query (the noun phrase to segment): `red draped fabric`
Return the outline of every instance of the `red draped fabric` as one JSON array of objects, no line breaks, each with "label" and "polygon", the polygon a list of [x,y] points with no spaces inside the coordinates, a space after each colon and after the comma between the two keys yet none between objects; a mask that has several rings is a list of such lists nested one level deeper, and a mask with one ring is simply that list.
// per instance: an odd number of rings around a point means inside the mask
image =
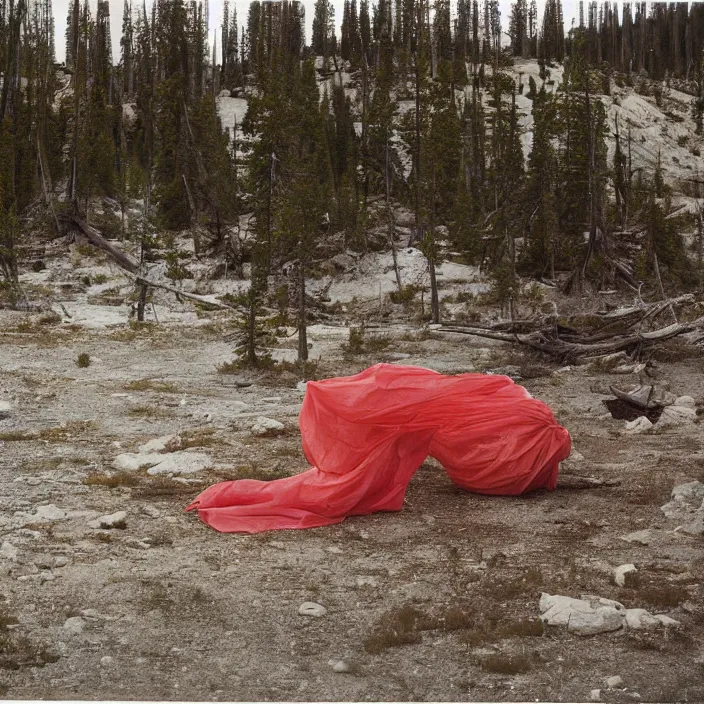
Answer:
[{"label": "red draped fabric", "polygon": [[202,492],[186,510],[196,510],[204,523],[221,532],[258,532],[277,529],[299,529],[339,523],[347,516],[401,510],[408,482],[429,454],[439,461],[457,486],[475,493],[513,496],[540,488],[552,490],[556,487],[559,463],[570,455],[570,435],[555,419],[550,408],[507,377],[478,374],[446,376],[424,368],[379,364],[354,376],[309,382],[299,418],[303,449],[312,468],[297,475],[268,482],[248,479],[218,483]]}]

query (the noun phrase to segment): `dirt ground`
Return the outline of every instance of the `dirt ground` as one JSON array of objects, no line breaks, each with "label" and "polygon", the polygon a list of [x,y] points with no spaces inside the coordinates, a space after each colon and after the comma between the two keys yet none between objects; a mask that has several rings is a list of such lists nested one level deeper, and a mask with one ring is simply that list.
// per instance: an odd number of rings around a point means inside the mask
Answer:
[{"label": "dirt ground", "polygon": [[[341,351],[348,330],[317,326],[309,334],[322,353],[316,375],[352,373],[378,361],[423,365],[445,372],[480,371],[518,362],[530,392],[548,403],[571,434],[577,455],[564,463],[558,490],[511,498],[482,497],[457,490],[431,459],[412,479],[403,511],[349,519],[334,527],[253,535],[217,534],[182,509],[205,487],[217,480],[242,477],[273,478],[304,470],[296,419],[303,395],[295,370],[255,376],[218,374],[217,366],[233,358],[217,324],[196,326],[177,321],[136,329],[123,324],[105,328],[39,324],[36,316],[0,310],[0,399],[12,402],[12,413],[0,423],[0,543],[0,692],[10,698],[208,700],[392,700],[587,701],[595,688],[601,701],[704,701],[704,559],[702,538],[684,535],[660,510],[676,483],[704,479],[704,439],[700,424],[631,436],[605,409],[609,384],[638,380],[582,368],[559,371],[540,361],[520,359],[504,344],[398,331],[376,350],[345,359]],[[648,632],[621,630],[585,638],[538,622],[540,592],[573,596],[594,594],[675,618],[681,626]],[[183,445],[212,456],[214,467],[185,477],[149,476],[143,471],[119,473],[110,466],[117,455],[166,434],[180,434]],[[652,372],[658,384],[701,401],[704,397],[704,360],[673,345],[661,353]],[[252,436],[250,427],[259,415],[285,423],[285,433],[273,438]],[[638,585],[618,588],[609,570],[624,563],[637,565]],[[91,519],[118,511],[128,513],[123,529],[91,528]],[[320,618],[298,615],[306,600],[322,604],[328,612]],[[623,541],[623,535],[650,528],[648,545]],[[623,687],[607,690],[603,679],[618,674]],[[584,488],[577,476],[598,478],[606,484]],[[75,363],[82,352],[91,356],[88,368]]]}]

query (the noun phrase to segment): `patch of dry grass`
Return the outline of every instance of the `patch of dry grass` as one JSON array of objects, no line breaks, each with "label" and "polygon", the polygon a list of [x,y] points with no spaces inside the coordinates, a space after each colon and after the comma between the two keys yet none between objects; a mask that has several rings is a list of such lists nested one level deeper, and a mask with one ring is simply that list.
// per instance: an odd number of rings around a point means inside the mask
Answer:
[{"label": "patch of dry grass", "polygon": [[173,383],[147,378],[143,379],[133,380],[122,386],[125,391],[133,391],[142,392],[151,391],[161,393],[180,393],[179,387]]},{"label": "patch of dry grass", "polygon": [[96,424],[92,421],[70,421],[51,428],[43,429],[38,432],[38,436],[40,440],[44,440],[50,442],[64,442],[96,429]]},{"label": "patch of dry grass", "polygon": [[172,409],[146,405],[142,405],[140,406],[135,406],[127,410],[127,415],[133,418],[152,419],[164,419],[176,417],[176,412]]},{"label": "patch of dry grass", "polygon": [[137,486],[140,482],[140,478],[132,473],[126,472],[117,472],[109,475],[98,473],[92,473],[85,477],[82,483],[88,486],[102,486],[111,488],[122,487],[132,487]]},{"label": "patch of dry grass", "polygon": [[[215,437],[216,429],[207,427],[186,430],[180,433],[180,442],[175,443],[174,449],[185,449],[199,447],[214,446],[220,444],[225,444],[222,439]],[[169,444],[166,450],[170,450]]]},{"label": "patch of dry grass", "polygon": [[0,669],[15,670],[25,667],[41,667],[48,663],[57,662],[59,658],[57,654],[52,652],[42,645],[34,642],[22,634],[16,629],[9,627],[18,624],[18,619],[9,612],[5,604],[0,604]]},{"label": "patch of dry grass", "polygon": [[478,661],[481,667],[488,672],[505,675],[515,675],[527,672],[531,669],[532,664],[530,658],[524,654],[511,654],[497,653],[483,657]]},{"label": "patch of dry grass", "polygon": [[482,593],[488,597],[496,601],[507,601],[530,592],[537,592],[543,583],[543,576],[541,571],[538,567],[532,566],[519,572],[512,576],[501,577],[489,576],[485,577],[482,583],[481,588]]},{"label": "patch of dry grass", "polygon": [[637,592],[637,598],[649,605],[664,608],[673,608],[678,606],[689,599],[689,594],[687,589],[683,586],[678,584],[662,583],[652,583],[642,586]]},{"label": "patch of dry grass", "polygon": [[193,497],[205,488],[205,483],[183,484],[167,477],[157,477],[155,478],[146,480],[135,487],[132,491],[132,498],[153,499],[169,499],[174,498],[180,500],[187,496]]},{"label": "patch of dry grass", "polygon": [[39,435],[33,431],[15,430],[10,431],[0,432],[0,441],[5,442],[18,442],[36,440]]},{"label": "patch of dry grass", "polygon": [[395,611],[390,612],[383,616],[372,633],[364,642],[364,650],[371,654],[378,654],[386,649],[403,645],[419,644],[423,640],[418,624],[423,615],[413,607],[406,605]]}]

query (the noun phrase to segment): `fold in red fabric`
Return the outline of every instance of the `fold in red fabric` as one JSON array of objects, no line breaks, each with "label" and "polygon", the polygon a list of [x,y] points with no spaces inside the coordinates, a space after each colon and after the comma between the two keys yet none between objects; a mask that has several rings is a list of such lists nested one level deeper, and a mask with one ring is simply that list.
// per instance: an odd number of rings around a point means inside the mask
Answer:
[{"label": "fold in red fabric", "polygon": [[308,383],[299,419],[304,453],[312,468],[297,475],[267,482],[248,479],[218,483],[202,492],[185,510],[197,510],[201,520],[219,532],[259,532],[278,529],[302,529],[338,523],[348,516],[401,510],[408,482],[429,454],[440,462],[455,485],[477,494],[516,495],[542,488],[555,489],[560,462],[569,456],[571,444],[569,433],[559,425],[548,407],[506,376],[475,374],[448,376],[424,368],[379,364],[353,376]]}]

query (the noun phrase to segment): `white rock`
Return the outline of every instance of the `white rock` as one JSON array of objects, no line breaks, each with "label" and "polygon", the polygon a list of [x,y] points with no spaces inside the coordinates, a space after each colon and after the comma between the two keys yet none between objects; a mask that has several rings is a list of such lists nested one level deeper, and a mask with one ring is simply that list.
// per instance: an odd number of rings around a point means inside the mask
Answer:
[{"label": "white rock", "polygon": [[674,487],[671,493],[671,499],[696,504],[704,498],[704,483],[697,481],[693,481],[687,483],[681,484]]},{"label": "white rock", "polygon": [[139,454],[161,453],[166,450],[167,446],[171,446],[173,450],[180,447],[181,438],[177,435],[167,435],[165,436],[157,437],[139,446]]},{"label": "white rock", "polygon": [[37,507],[34,517],[35,518],[51,521],[56,520],[61,520],[66,518],[66,511],[57,507],[56,505],[52,504],[42,505]]},{"label": "white rock", "polygon": [[691,424],[695,422],[697,418],[697,414],[694,408],[683,406],[672,405],[665,408],[655,425],[655,429],[671,426],[675,426]]},{"label": "white rock", "polygon": [[343,554],[344,551],[339,547],[337,546],[330,546],[326,548],[326,551],[333,554]]},{"label": "white rock", "polygon": [[667,616],[662,614],[655,615],[655,617],[661,624],[667,627],[672,626],[679,626],[680,622]]},{"label": "white rock", "polygon": [[252,435],[259,436],[274,435],[280,433],[284,430],[284,424],[278,421],[260,415],[256,420],[255,424],[251,428]]},{"label": "white rock", "polygon": [[595,702],[599,702],[601,699],[601,690],[599,689],[592,689],[590,692],[590,701]]},{"label": "white rock", "polygon": [[634,579],[637,572],[635,565],[631,564],[625,564],[618,567],[614,570],[614,580],[617,585],[624,588],[628,582],[629,585]]},{"label": "white rock", "polygon": [[48,581],[54,581],[55,577],[54,573],[50,570],[42,570],[39,574],[39,580],[41,584]]},{"label": "white rock", "polygon": [[161,455],[162,461],[147,470],[147,474],[151,475],[170,474],[178,475],[195,473],[212,467],[212,460],[209,455],[202,453],[183,451],[177,451],[177,452]]},{"label": "white rock", "polygon": [[296,384],[296,390],[300,392],[305,394],[305,393],[307,389],[307,382],[301,381]]},{"label": "white rock", "polygon": [[620,676],[616,675],[611,677],[605,678],[604,682],[606,687],[610,689],[623,688],[624,684],[623,680]]},{"label": "white rock", "polygon": [[102,516],[88,523],[91,528],[101,529],[126,528],[126,519],[127,515],[125,511],[119,511],[112,514]]},{"label": "white rock", "polygon": [[656,628],[661,625],[659,620],[643,608],[635,608],[626,610],[625,620],[627,628],[634,630],[640,630]]},{"label": "white rock", "polygon": [[333,672],[338,673],[351,673],[351,668],[349,664],[343,660],[337,660],[332,666]]},{"label": "white rock", "polygon": [[264,403],[281,403],[282,401],[282,397],[280,396],[276,396],[272,397],[266,397],[260,400]]},{"label": "white rock", "polygon": [[12,406],[9,402],[0,400],[0,419],[4,419],[10,416],[12,410]]},{"label": "white rock", "polygon": [[16,560],[18,553],[18,549],[12,544],[8,541],[3,541],[2,545],[0,548],[0,556],[6,559],[14,561]]},{"label": "white rock", "polygon": [[650,529],[643,529],[645,530],[636,531],[621,537],[620,539],[630,543],[638,543],[644,545],[650,545],[654,541],[656,536],[654,534]]},{"label": "white rock", "polygon": [[641,433],[646,431],[652,428],[653,424],[646,416],[641,416],[630,422],[626,422],[625,427],[627,431],[634,433]]},{"label": "white rock", "polygon": [[677,398],[674,403],[675,406],[684,407],[694,409],[696,409],[696,402],[694,398],[688,395],[684,395]]},{"label": "white rock", "polygon": [[161,511],[154,506],[148,505],[142,506],[142,513],[152,518],[156,519],[161,517]]},{"label": "white rock", "polygon": [[661,507],[661,510],[665,516],[671,519],[684,520],[689,517],[696,518],[696,510],[700,509],[700,503],[704,497],[704,484],[698,481],[694,481],[675,486],[672,491],[671,497],[671,501]]},{"label": "white rock", "polygon": [[138,471],[144,468],[148,468],[158,464],[164,460],[164,455],[155,453],[150,454],[132,453],[124,453],[117,456],[112,463],[112,467],[117,470],[124,471]]},{"label": "white rock", "polygon": [[110,656],[103,656],[100,661],[101,666],[106,667],[111,667],[114,663],[114,658]]},{"label": "white rock", "polygon": [[578,635],[587,636],[617,630],[623,626],[624,619],[623,614],[619,611],[610,607],[603,607],[590,614],[579,611],[575,612],[568,622],[568,631]]},{"label": "white rock", "polygon": [[75,635],[82,633],[85,627],[86,623],[84,619],[78,616],[67,618],[62,627],[62,628],[69,633]]},{"label": "white rock", "polygon": [[56,556],[54,559],[54,566],[55,568],[59,568],[67,566],[69,563],[69,558],[65,556]]},{"label": "white rock", "polygon": [[693,536],[699,536],[704,535],[704,515],[700,515],[692,521],[683,525],[681,529],[682,532]]},{"label": "white rock", "polygon": [[623,626],[625,609],[620,603],[597,597],[588,597],[584,599],[579,599],[558,595],[550,595],[543,592],[540,601],[541,620],[549,626],[566,626],[570,632],[580,635],[589,635],[616,630]]},{"label": "white rock", "polygon": [[568,459],[569,459],[573,461],[582,461],[584,460],[584,456],[579,452],[573,449],[570,454]]},{"label": "white rock", "polygon": [[325,607],[320,604],[313,602],[305,602],[299,607],[298,611],[299,615],[309,616],[314,617],[321,617],[326,615],[327,611]]}]

